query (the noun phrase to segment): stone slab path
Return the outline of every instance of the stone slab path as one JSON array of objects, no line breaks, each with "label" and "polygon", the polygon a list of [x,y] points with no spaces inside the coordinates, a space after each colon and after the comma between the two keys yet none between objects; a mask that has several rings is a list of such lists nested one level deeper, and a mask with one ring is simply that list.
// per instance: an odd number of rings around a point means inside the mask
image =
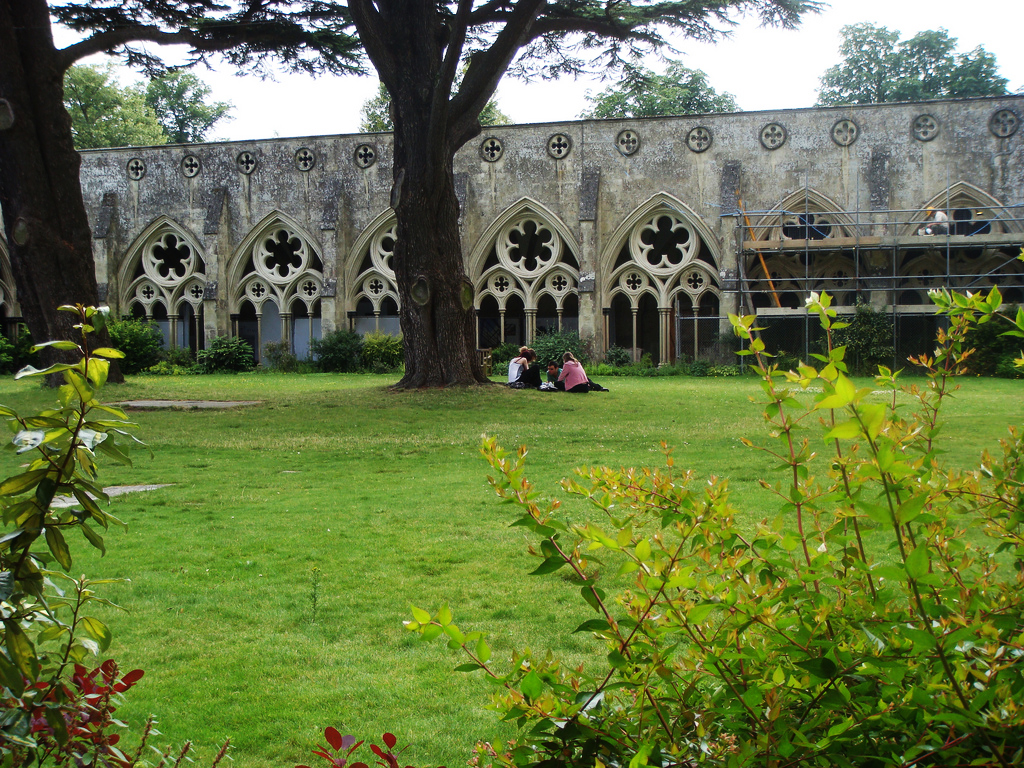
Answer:
[{"label": "stone slab path", "polygon": [[[144,485],[135,485],[111,486],[104,489],[108,496],[113,497],[129,493],[155,490],[167,487],[174,484],[148,484]],[[77,498],[65,496],[54,498],[51,504],[52,507],[64,508],[78,504]]]},{"label": "stone slab path", "polygon": [[132,400],[113,404],[122,408],[147,409],[181,409],[185,410],[202,409],[225,409],[244,406],[260,405],[263,401],[218,401],[196,400]]}]

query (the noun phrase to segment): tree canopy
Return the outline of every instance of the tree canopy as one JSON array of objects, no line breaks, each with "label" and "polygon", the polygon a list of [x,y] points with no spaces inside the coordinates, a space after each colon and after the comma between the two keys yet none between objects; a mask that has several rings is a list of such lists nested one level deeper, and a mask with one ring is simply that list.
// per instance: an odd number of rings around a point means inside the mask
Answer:
[{"label": "tree canopy", "polygon": [[[155,75],[164,68],[152,45],[187,45],[190,65],[220,55],[241,68],[264,72],[273,58],[291,69],[309,72],[366,72],[370,63],[392,99],[394,135],[392,207],[396,216],[395,273],[407,363],[401,387],[443,386],[485,381],[475,350],[473,286],[465,275],[459,238],[453,160],[456,151],[481,131],[480,117],[503,75],[553,77],[590,71],[612,72],[650,52],[672,52],[670,37],[712,40],[729,31],[739,13],[750,12],[767,25],[795,26],[803,14],[820,9],[820,0],[397,0],[75,0],[0,0],[0,95],[19,116],[12,130],[0,131],[0,199],[20,299],[33,334],[40,338],[64,338],[58,314],[43,307],[52,303],[94,303],[98,292],[92,266],[89,229],[77,177],[78,162],[63,112],[60,77],[73,63],[95,53],[107,53]],[[80,34],[81,41],[62,49],[55,48],[49,20]]]},{"label": "tree canopy", "polygon": [[169,143],[198,143],[206,140],[207,134],[219,121],[231,119],[229,113],[233,106],[228,102],[209,102],[211,89],[192,72],[177,70],[151,79],[145,90],[145,102],[153,110]]},{"label": "tree canopy", "polygon": [[[391,99],[385,87],[381,84],[376,95],[365,101],[361,109],[361,115],[360,130],[364,132],[389,132],[393,130],[394,126],[391,116]],[[479,120],[482,125],[507,125],[512,123],[511,119],[502,112],[495,101],[491,99],[481,112]]]},{"label": "tree canopy", "polygon": [[957,41],[944,29],[923,31],[908,40],[901,40],[899,32],[868,23],[845,26],[842,30],[843,41],[840,47],[843,61],[827,70],[821,79],[818,104],[823,106],[1001,95],[1006,94],[1008,80],[999,75],[995,57],[980,46],[969,53],[955,53]]},{"label": "tree canopy", "polygon": [[68,69],[64,78],[64,104],[70,116],[75,148],[82,149],[165,144],[167,139],[154,111],[147,105],[144,91],[139,87],[120,87],[116,81],[115,66],[111,63],[106,66],[75,65]]},{"label": "tree canopy", "polygon": [[734,97],[728,93],[719,94],[709,83],[706,73],[700,70],[691,69],[674,60],[668,67],[664,75],[659,75],[641,66],[626,68],[622,79],[618,85],[607,88],[595,96],[588,94],[587,99],[593,106],[581,114],[581,118],[630,118],[740,111]]}]

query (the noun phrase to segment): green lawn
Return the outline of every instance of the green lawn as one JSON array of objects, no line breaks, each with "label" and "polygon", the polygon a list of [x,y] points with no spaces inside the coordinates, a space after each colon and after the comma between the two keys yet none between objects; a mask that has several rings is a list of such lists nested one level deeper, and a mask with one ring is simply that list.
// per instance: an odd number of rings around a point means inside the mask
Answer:
[{"label": "green lawn", "polygon": [[[526,578],[532,567],[520,529],[507,528],[509,509],[498,504],[486,484],[487,469],[477,452],[481,433],[495,434],[505,446],[529,445],[530,475],[546,493],[575,467],[584,464],[637,465],[660,463],[660,440],[673,445],[678,465],[731,478],[735,502],[754,519],[771,508],[756,481],[769,471],[766,458],[742,446],[740,436],[760,437],[764,419],[748,398],[761,394],[756,379],[606,379],[610,392],[581,396],[490,388],[461,391],[397,393],[387,392],[388,377],[331,375],[251,375],[198,377],[141,377],[106,391],[108,401],[150,398],[260,400],[262,405],[226,411],[143,411],[132,414],[156,458],[139,451],[134,468],[108,467],[104,484],[174,483],[162,490],[115,498],[110,509],[130,526],[107,535],[108,556],[100,560],[80,544],[75,570],[132,580],[105,593],[131,612],[108,617],[116,637],[110,653],[126,668],[147,670],[120,714],[137,728],[148,712],[157,714],[165,743],[194,739],[208,756],[215,742],[231,735],[237,768],[311,762],[308,748],[327,724],[369,739],[388,729],[410,746],[405,763],[462,766],[474,740],[507,734],[486,706],[489,687],[484,680],[450,671],[460,660],[439,643],[423,645],[401,628],[411,602],[433,610],[447,600],[463,628],[491,631],[496,658],[514,646],[548,647],[577,661],[594,651],[587,637],[566,635],[587,616],[570,580]],[[993,446],[1009,424],[1024,421],[1020,382],[969,378],[946,412],[945,447],[952,465],[975,466],[980,448]],[[44,407],[55,397],[32,383],[0,380],[0,401],[21,409]],[[312,568],[320,568],[319,610],[314,624],[311,608]],[[5,452],[1,471],[12,474],[16,457]]]}]

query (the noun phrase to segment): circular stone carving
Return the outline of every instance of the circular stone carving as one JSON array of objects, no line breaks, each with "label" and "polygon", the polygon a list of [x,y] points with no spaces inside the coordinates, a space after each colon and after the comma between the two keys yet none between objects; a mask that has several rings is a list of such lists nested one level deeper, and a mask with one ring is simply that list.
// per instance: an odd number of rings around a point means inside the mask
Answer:
[{"label": "circular stone carving", "polygon": [[490,137],[485,139],[481,145],[481,157],[488,162],[497,162],[503,155],[504,149],[502,143],[498,138]]},{"label": "circular stone carving", "polygon": [[254,154],[248,151],[240,152],[235,160],[239,169],[243,174],[248,175],[252,173],[256,168],[258,163]]},{"label": "circular stone carving", "polygon": [[295,154],[295,162],[296,166],[300,171],[307,172],[311,170],[315,166],[316,160],[315,154],[307,148],[300,148]]},{"label": "circular stone carving", "polygon": [[763,147],[769,150],[774,150],[779,148],[784,145],[787,139],[787,132],[784,126],[778,123],[773,122],[766,125],[760,130],[760,141]]},{"label": "circular stone carving", "polygon": [[837,145],[845,147],[853,144],[857,139],[859,135],[859,127],[855,122],[849,119],[839,119],[832,127],[830,135],[832,139]]},{"label": "circular stone carving", "polygon": [[634,130],[627,129],[620,132],[616,138],[616,147],[621,154],[628,156],[635,154],[640,149],[640,137]]},{"label": "circular stone carving", "polygon": [[707,150],[711,145],[713,140],[711,130],[701,125],[693,128],[688,132],[686,142],[689,149],[696,153],[701,153]]},{"label": "circular stone carving", "polygon": [[364,169],[368,168],[375,164],[377,160],[377,153],[375,147],[369,144],[362,144],[356,147],[354,154],[354,161],[357,166]]},{"label": "circular stone carving", "polygon": [[146,173],[146,165],[144,161],[139,158],[133,158],[128,161],[126,168],[129,179],[137,181],[142,179]]},{"label": "circular stone carving", "polygon": [[994,113],[989,121],[989,127],[991,132],[996,136],[1000,138],[1008,138],[1016,133],[1020,124],[1020,120],[1016,114],[1011,110],[1007,109],[1003,109]]},{"label": "circular stone carving", "polygon": [[561,159],[566,157],[571,150],[572,143],[570,137],[564,134],[559,133],[551,136],[548,140],[547,146],[547,150],[550,156],[555,159]]},{"label": "circular stone carving", "polygon": [[183,175],[188,178],[193,178],[199,174],[201,169],[201,161],[196,155],[187,155],[182,160],[180,165]]},{"label": "circular stone carving", "polygon": [[420,275],[414,282],[410,289],[410,297],[414,303],[420,306],[424,306],[429,303],[431,294],[429,281],[424,277]]},{"label": "circular stone carving", "polygon": [[939,125],[937,120],[931,114],[922,114],[915,118],[912,124],[912,135],[919,141],[925,142],[930,141],[938,135],[939,131]]}]

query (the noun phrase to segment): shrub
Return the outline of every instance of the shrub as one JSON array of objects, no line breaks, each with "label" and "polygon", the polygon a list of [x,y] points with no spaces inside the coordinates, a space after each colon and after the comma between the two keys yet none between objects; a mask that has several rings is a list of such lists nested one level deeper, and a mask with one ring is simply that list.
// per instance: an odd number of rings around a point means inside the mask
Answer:
[{"label": "shrub", "polygon": [[[1020,372],[1013,367],[1013,360],[1021,355],[1022,344],[1020,339],[1004,335],[1006,328],[1001,324],[989,322],[972,327],[967,336],[965,343],[976,350],[967,361],[970,373],[977,375],[1017,378]],[[1017,314],[1012,310],[1011,314]]]},{"label": "shrub", "polygon": [[892,365],[895,352],[894,344],[893,321],[891,316],[862,302],[858,302],[853,316],[835,324],[833,345],[846,347],[845,361],[851,372],[863,375],[869,375],[876,370],[879,365]]},{"label": "shrub", "polygon": [[[109,498],[98,484],[98,455],[130,465],[127,452],[134,439],[129,433],[133,426],[122,411],[102,404],[96,399],[106,382],[111,359],[121,358],[121,352],[89,344],[91,332],[104,329],[105,315],[93,307],[61,307],[77,315],[80,341],[48,342],[64,350],[77,350],[82,357],[76,364],[59,363],[42,370],[24,369],[17,378],[61,375],[65,381],[54,409],[25,417],[2,405],[0,412],[14,435],[9,447],[24,458],[18,473],[0,483],[0,503],[5,531],[0,540],[0,588],[4,605],[4,620],[0,626],[0,682],[0,712],[0,760],[5,765],[40,764],[52,756],[57,764],[97,764],[117,755],[115,735],[95,736],[105,725],[98,713],[113,711],[98,695],[96,677],[77,664],[106,651],[111,641],[110,631],[100,619],[86,614],[97,604],[108,602],[95,595],[95,583],[84,576],[73,578],[72,534],[81,534],[93,548],[106,552],[100,530],[121,522],[106,511]],[[108,686],[129,685],[142,674],[135,671],[121,678],[106,664],[103,673]],[[54,505],[58,497],[70,504]]]},{"label": "shrub", "polygon": [[374,373],[388,373],[396,371],[402,366],[404,359],[404,348],[401,337],[382,333],[369,333],[364,336],[361,357],[362,366]]},{"label": "shrub", "polygon": [[312,352],[315,358],[314,363],[316,369],[325,372],[353,372],[358,370],[361,364],[361,355],[363,344],[363,336],[353,331],[339,329],[331,332],[319,339],[313,338],[310,344]]},{"label": "shrub", "polygon": [[108,327],[111,343],[125,355],[120,361],[121,372],[128,375],[139,373],[158,363],[162,357],[164,340],[162,332],[156,324],[145,320],[126,316],[119,320],[109,322]]},{"label": "shrub", "polygon": [[195,357],[192,352],[188,347],[173,347],[175,348],[166,349],[163,354],[163,360],[174,366],[185,368],[189,368],[195,365]]},{"label": "shrub", "polygon": [[200,372],[206,374],[225,372],[238,372],[251,371],[255,366],[253,347],[246,341],[238,337],[220,336],[211,340],[207,348],[197,353],[197,366]]},{"label": "shrub", "polygon": [[589,360],[590,354],[586,344],[576,331],[554,331],[538,335],[530,345],[536,353],[540,364],[545,365],[551,360],[561,361],[565,352],[570,352],[585,365]]},{"label": "shrub", "polygon": [[631,351],[621,347],[612,345],[606,352],[605,361],[612,366],[619,367],[629,365],[632,361]]},{"label": "shrub", "polygon": [[[725,480],[677,470],[667,447],[665,469],[582,468],[561,487],[586,502],[592,514],[581,519],[582,505],[545,501],[524,474],[525,446],[510,454],[488,437],[481,448],[494,472],[491,483],[519,530],[532,532],[536,576],[568,570],[591,617],[575,629],[605,647],[598,664],[564,663],[549,651],[514,650],[507,665],[494,660],[484,631],[462,631],[447,605],[432,614],[415,606],[406,627],[428,639],[442,637],[466,658],[459,671],[482,671],[496,684],[491,706],[520,729],[517,740],[487,753],[494,764],[521,766],[721,766],[1007,766],[1019,763],[1024,727],[1024,519],[1024,432],[1012,427],[998,457],[983,455],[980,472],[942,468],[939,417],[954,375],[966,371],[966,329],[979,317],[990,318],[1000,310],[1000,296],[995,288],[988,296],[933,296],[952,324],[938,336],[936,352],[912,360],[926,371],[927,384],[901,387],[897,374],[880,367],[874,387],[856,388],[833,332],[836,315],[826,294],[812,301],[828,339],[820,364],[785,373],[765,358],[751,318],[732,318],[760,373],[767,435],[762,450],[779,462],[778,477],[763,484],[776,495],[776,510],[755,526],[740,522]],[[1024,338],[1024,315],[1013,329]]]},{"label": "shrub", "polygon": [[[500,363],[507,363],[518,356],[521,345],[509,342],[505,342],[496,347],[492,351],[492,361],[496,371]],[[506,367],[505,365],[507,375],[507,364]]]},{"label": "shrub", "polygon": [[263,359],[269,369],[285,373],[293,373],[297,371],[299,367],[299,361],[296,355],[292,352],[289,344],[284,341],[268,342],[264,345],[264,352]]}]

